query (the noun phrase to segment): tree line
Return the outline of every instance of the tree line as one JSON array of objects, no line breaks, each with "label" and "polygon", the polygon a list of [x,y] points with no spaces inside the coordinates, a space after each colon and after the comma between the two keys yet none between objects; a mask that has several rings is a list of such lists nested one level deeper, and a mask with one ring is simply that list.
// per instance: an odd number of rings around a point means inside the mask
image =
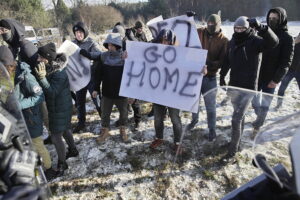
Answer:
[{"label": "tree line", "polygon": [[41,0],[1,0],[0,5],[0,18],[14,18],[27,25],[31,25],[37,28],[54,27],[59,27],[66,34],[70,33],[72,25],[79,20],[84,21],[92,32],[98,33],[111,28],[116,22],[122,22],[129,26],[133,25],[136,20],[141,20],[145,22],[154,17],[161,15],[165,18],[184,14],[187,10],[192,10],[197,13],[196,20],[205,21],[210,14],[221,12],[222,20],[229,20],[233,21],[239,16],[245,15],[250,17],[261,16],[265,16],[268,10],[273,7],[280,6],[286,8],[288,15],[288,20],[300,20],[300,12],[298,12],[300,5],[300,0],[244,0],[191,0],[148,0],[148,2],[129,3],[127,0],[120,3],[114,0],[99,1],[99,4],[89,5],[86,0],[72,0],[72,7],[67,7],[64,0],[52,0],[53,9],[45,10],[42,4]]}]

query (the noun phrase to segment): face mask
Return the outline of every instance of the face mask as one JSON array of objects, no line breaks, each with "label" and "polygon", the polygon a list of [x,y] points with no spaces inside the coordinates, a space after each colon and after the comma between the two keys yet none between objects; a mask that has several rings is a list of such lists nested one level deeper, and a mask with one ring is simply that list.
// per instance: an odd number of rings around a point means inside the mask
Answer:
[{"label": "face mask", "polygon": [[272,30],[276,30],[278,26],[279,22],[278,23],[279,20],[272,19],[270,20],[269,21],[269,25]]},{"label": "face mask", "polygon": [[217,29],[216,25],[208,25],[207,28],[208,32],[211,34],[215,33],[217,30]]},{"label": "face mask", "polygon": [[2,35],[4,41],[9,41],[11,37],[11,30],[9,30],[9,31],[3,34]]}]

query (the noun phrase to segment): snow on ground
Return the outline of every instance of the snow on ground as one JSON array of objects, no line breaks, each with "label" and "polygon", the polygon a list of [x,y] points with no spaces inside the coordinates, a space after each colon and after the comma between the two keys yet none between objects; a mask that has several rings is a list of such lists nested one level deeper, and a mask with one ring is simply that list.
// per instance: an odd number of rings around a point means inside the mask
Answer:
[{"label": "snow on ground", "polygon": [[[199,122],[191,132],[186,132],[183,141],[184,153],[175,160],[175,155],[173,149],[173,132],[170,118],[166,118],[164,133],[165,144],[157,150],[151,150],[149,146],[155,135],[153,118],[148,118],[144,115],[139,131],[132,131],[132,119],[129,128],[129,141],[125,143],[121,140],[118,129],[113,124],[118,118],[118,114],[115,108],[111,117],[111,137],[101,145],[96,144],[95,139],[99,134],[101,126],[99,117],[91,101],[87,102],[87,127],[81,134],[74,134],[75,142],[80,153],[79,157],[71,158],[67,161],[69,167],[64,176],[54,180],[49,184],[53,194],[52,200],[64,199],[81,200],[106,199],[145,199],[149,200],[170,199],[205,199],[209,200],[220,199],[227,193],[240,186],[262,172],[252,166],[253,155],[252,148],[253,142],[251,138],[252,128],[251,122],[254,118],[254,111],[250,108],[246,118],[245,129],[242,139],[240,151],[230,163],[222,162],[221,157],[225,155],[231,132],[231,121],[232,109],[229,102],[226,106],[221,106],[220,102],[225,98],[225,91],[219,90],[217,100],[217,139],[213,142],[208,142],[206,138],[208,132],[207,127],[205,108],[201,100],[201,109]],[[273,99],[268,118],[266,125],[280,119],[288,114],[299,110],[300,103],[299,89],[294,79],[286,92],[287,98],[284,102],[283,108],[278,111],[274,110],[277,101]],[[286,151],[282,148],[287,142],[276,147],[272,147],[272,155],[277,155],[288,165]],[[190,122],[191,114],[183,111],[181,118],[184,126]],[[46,145],[54,159],[54,165],[57,158],[53,145]],[[150,103],[142,103],[142,112],[146,114],[150,109]],[[77,120],[74,114],[71,122],[75,125]],[[281,160],[273,159],[273,163]],[[130,118],[134,117],[131,112]]]}]

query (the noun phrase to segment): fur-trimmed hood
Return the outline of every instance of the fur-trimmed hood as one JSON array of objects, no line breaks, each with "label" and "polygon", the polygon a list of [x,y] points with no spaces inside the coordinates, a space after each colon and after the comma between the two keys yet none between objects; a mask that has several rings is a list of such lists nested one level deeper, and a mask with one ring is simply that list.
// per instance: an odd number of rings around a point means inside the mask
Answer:
[{"label": "fur-trimmed hood", "polygon": [[68,57],[63,53],[59,53],[55,59],[56,60],[54,60],[50,63],[46,65],[47,72],[47,76],[57,71],[60,71],[66,67],[68,62]]}]

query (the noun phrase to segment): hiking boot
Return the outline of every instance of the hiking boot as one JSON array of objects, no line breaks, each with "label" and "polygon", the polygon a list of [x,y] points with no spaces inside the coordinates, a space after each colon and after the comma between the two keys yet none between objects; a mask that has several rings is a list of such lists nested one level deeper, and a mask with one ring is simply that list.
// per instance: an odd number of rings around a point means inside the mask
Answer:
[{"label": "hiking boot", "polygon": [[140,122],[135,122],[133,131],[139,131],[140,126]]},{"label": "hiking boot", "polygon": [[164,143],[163,139],[159,139],[157,138],[151,143],[150,148],[154,149],[160,146]]},{"label": "hiking boot", "polygon": [[122,139],[124,142],[128,141],[128,136],[126,132],[126,127],[124,126],[120,126],[119,130],[120,132],[120,136],[121,134]]},{"label": "hiking boot", "polygon": [[58,161],[57,167],[58,175],[56,176],[63,176],[64,175],[64,171],[68,169],[68,166],[66,162]]},{"label": "hiking boot", "polygon": [[119,127],[120,125],[120,120],[117,120],[114,125],[116,126],[114,127]]},{"label": "hiking boot", "polygon": [[97,137],[96,142],[99,144],[103,142],[110,136],[109,132],[109,128],[107,128],[103,127],[101,130],[100,135],[101,136]]},{"label": "hiking boot", "polygon": [[215,129],[214,131],[213,129],[209,131],[208,137],[208,141],[211,142],[216,138],[216,134]]},{"label": "hiking boot", "polygon": [[50,181],[58,177],[58,171],[54,170],[51,166],[51,168],[45,170],[44,173],[47,180],[48,181]]},{"label": "hiking boot", "polygon": [[182,155],[183,151],[183,148],[181,144],[179,143],[175,143],[174,147],[175,155]]},{"label": "hiking boot", "polygon": [[77,157],[79,154],[78,150],[75,148],[68,148],[68,150],[66,154],[66,160],[69,158],[73,157]]},{"label": "hiking boot", "polygon": [[85,128],[85,125],[83,124],[78,123],[74,129],[73,128],[73,133],[78,133]]}]

